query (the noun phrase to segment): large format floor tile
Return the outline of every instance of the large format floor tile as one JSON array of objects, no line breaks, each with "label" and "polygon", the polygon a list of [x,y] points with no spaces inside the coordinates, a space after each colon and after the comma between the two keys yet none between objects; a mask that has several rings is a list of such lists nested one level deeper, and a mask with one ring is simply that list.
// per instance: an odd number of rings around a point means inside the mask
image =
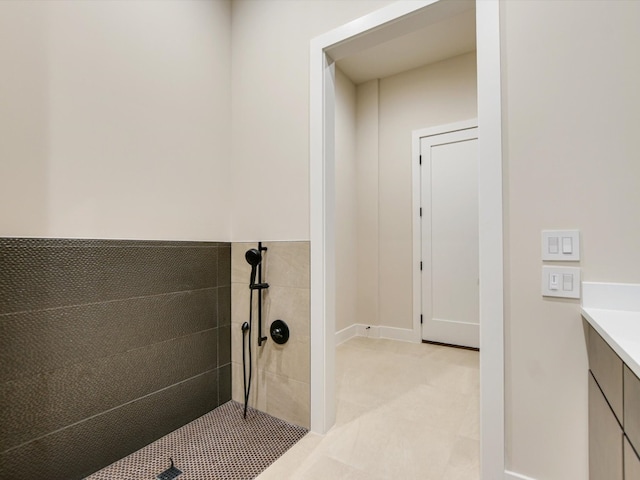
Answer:
[{"label": "large format floor tile", "polygon": [[473,480],[479,478],[479,356],[477,352],[440,346],[356,337],[336,348],[336,364],[337,420],[333,428],[324,436],[310,433],[257,478],[261,480],[302,479],[369,479]]}]

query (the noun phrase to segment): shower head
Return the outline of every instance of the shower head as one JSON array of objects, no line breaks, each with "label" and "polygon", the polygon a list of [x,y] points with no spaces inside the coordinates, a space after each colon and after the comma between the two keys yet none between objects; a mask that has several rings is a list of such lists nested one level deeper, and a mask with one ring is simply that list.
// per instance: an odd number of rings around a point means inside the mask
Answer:
[{"label": "shower head", "polygon": [[245,256],[246,261],[252,266],[250,280],[250,286],[253,286],[255,284],[256,270],[257,266],[259,265],[262,260],[262,255],[258,249],[250,249],[246,251]]},{"label": "shower head", "polygon": [[255,249],[250,249],[246,251],[245,256],[246,261],[252,266],[256,266],[261,262],[262,258],[262,256],[258,249],[253,248]]}]

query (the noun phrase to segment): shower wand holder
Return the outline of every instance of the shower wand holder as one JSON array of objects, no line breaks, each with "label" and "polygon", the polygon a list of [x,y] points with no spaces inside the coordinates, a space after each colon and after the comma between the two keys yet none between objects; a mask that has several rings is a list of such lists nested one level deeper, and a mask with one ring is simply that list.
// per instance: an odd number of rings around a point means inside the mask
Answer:
[{"label": "shower wand holder", "polygon": [[252,284],[248,287],[252,290],[263,290],[269,288],[269,284],[267,283],[254,283],[256,284]]}]

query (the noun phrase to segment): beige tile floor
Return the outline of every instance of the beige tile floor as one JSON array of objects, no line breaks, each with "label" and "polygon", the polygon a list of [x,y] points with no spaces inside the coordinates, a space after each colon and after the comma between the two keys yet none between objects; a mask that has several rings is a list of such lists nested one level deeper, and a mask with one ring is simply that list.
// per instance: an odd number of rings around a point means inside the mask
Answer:
[{"label": "beige tile floor", "polygon": [[351,480],[413,479],[464,480],[479,480],[479,353],[471,351],[439,346],[356,337],[336,348],[337,420],[335,426],[324,436],[309,433],[257,478],[263,480],[301,479],[308,480],[346,479]]}]

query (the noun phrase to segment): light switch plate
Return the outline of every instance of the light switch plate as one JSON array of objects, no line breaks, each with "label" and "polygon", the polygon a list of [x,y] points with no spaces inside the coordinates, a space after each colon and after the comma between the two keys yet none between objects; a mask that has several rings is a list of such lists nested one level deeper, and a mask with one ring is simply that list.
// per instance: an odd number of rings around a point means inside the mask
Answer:
[{"label": "light switch plate", "polygon": [[542,261],[580,261],[580,234],[578,230],[544,230],[542,233]]},{"label": "light switch plate", "polygon": [[580,298],[581,273],[581,269],[577,267],[564,267],[542,266],[542,295],[563,298]]}]

